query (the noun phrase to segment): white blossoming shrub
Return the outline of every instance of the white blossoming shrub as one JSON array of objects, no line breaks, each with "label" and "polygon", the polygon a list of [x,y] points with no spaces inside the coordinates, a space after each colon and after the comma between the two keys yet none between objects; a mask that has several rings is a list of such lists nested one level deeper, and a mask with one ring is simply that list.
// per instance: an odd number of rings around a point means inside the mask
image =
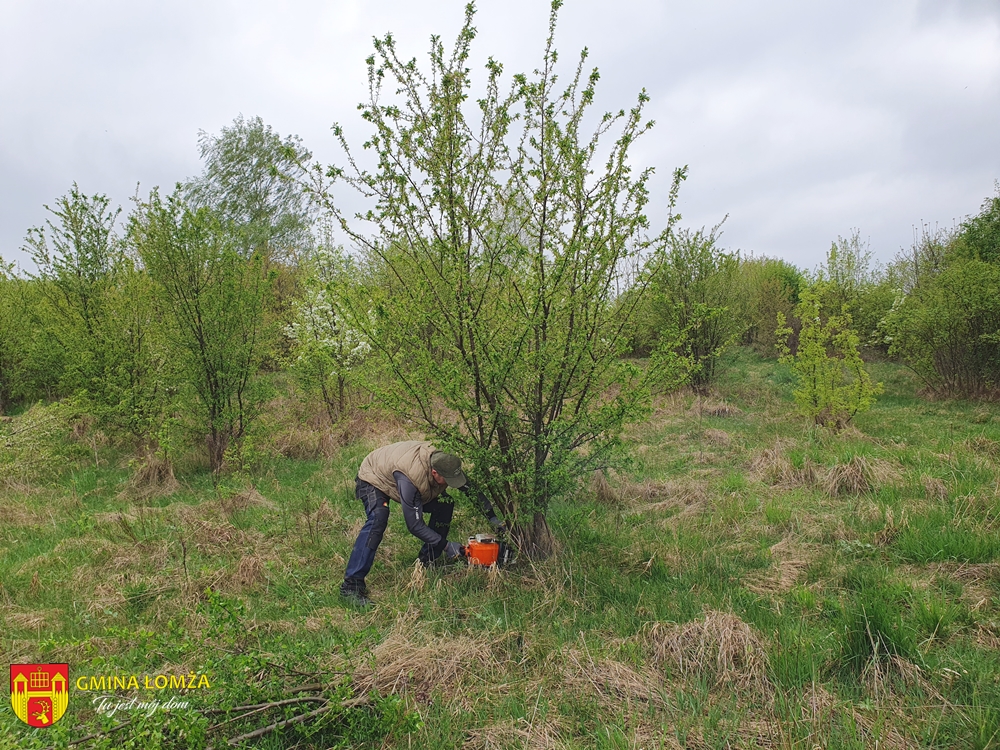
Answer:
[{"label": "white blossoming shrub", "polygon": [[293,305],[293,321],[285,330],[293,344],[293,367],[303,386],[321,396],[331,419],[335,421],[344,411],[346,404],[346,392],[350,371],[361,363],[372,349],[360,332],[349,325],[338,304],[339,298],[350,278],[352,268],[351,261],[340,249],[326,246],[316,250],[309,262],[312,272],[307,278],[305,295]]}]

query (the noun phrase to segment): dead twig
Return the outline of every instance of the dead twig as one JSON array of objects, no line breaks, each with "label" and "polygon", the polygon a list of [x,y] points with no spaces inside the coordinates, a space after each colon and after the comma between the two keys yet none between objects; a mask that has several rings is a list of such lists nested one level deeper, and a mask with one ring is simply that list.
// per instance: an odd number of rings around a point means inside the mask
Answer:
[{"label": "dead twig", "polygon": [[226,710],[230,712],[241,711],[245,712],[227,719],[214,725],[209,727],[208,731],[213,731],[227,724],[244,719],[248,717],[277,707],[308,702],[328,703],[328,699],[320,697],[306,696],[250,706],[245,706]]},{"label": "dead twig", "polygon": [[347,708],[365,704],[369,700],[366,696],[345,701],[339,704],[329,704],[310,712],[296,716],[286,720],[269,725],[227,740],[228,746],[235,746],[244,741],[260,737],[282,728],[306,721],[325,714],[337,706]]}]

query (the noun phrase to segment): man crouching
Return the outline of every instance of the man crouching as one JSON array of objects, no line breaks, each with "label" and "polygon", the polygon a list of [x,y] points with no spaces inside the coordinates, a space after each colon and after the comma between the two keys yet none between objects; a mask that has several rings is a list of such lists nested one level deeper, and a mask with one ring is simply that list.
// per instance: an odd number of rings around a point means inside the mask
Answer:
[{"label": "man crouching", "polygon": [[[430,443],[419,441],[404,441],[379,448],[367,455],[360,466],[356,480],[356,496],[363,504],[367,519],[358,536],[349,559],[340,592],[342,596],[361,606],[370,605],[365,579],[371,568],[388,523],[390,498],[401,504],[404,520],[409,531],[424,543],[418,556],[426,566],[443,555],[450,560],[464,556],[463,546],[447,540],[454,508],[453,502],[447,495],[447,488],[455,488],[468,494],[469,487],[458,456],[435,450]],[[478,493],[480,508],[493,526],[499,529],[502,525],[485,495]],[[428,521],[424,522],[424,512],[428,513]]]}]

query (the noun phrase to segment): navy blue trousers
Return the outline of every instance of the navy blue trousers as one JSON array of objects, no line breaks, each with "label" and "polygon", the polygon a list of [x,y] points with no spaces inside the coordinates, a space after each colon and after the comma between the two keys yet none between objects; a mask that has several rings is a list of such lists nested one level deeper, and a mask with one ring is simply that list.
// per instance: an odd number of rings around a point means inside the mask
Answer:
[{"label": "navy blue trousers", "polygon": [[[387,527],[391,497],[369,483],[356,479],[356,498],[363,503],[367,519],[356,540],[345,571],[345,581],[362,588],[366,577],[371,570],[377,549],[381,542]],[[427,526],[441,536],[441,541],[435,546],[424,543],[419,554],[419,559],[426,564],[431,562],[441,555],[446,544],[454,509],[453,502],[435,500],[422,504],[422,510],[428,514]]]}]

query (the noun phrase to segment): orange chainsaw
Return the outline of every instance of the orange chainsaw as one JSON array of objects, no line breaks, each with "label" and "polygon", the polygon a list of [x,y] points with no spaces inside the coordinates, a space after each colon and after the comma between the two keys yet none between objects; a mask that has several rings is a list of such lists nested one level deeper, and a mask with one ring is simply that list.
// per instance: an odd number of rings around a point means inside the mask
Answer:
[{"label": "orange chainsaw", "polygon": [[477,534],[468,538],[468,542],[464,549],[468,564],[488,567],[494,565],[502,567],[513,562],[514,558],[514,551],[508,544],[499,540],[492,534]]}]

